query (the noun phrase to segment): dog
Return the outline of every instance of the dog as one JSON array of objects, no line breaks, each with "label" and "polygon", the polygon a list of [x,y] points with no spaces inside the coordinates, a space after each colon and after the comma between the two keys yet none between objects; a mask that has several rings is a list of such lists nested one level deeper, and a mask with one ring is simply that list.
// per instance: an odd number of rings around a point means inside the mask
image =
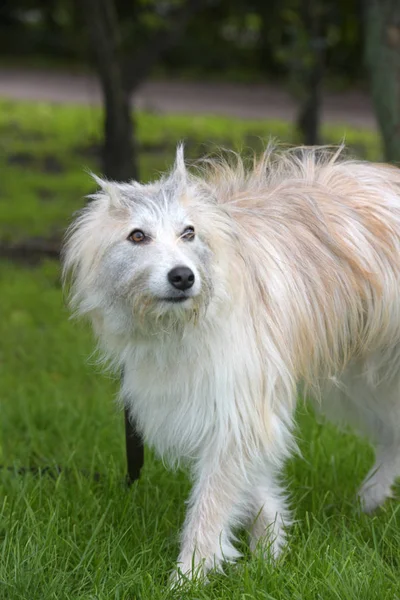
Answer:
[{"label": "dog", "polygon": [[108,181],[95,177],[99,190],[70,227],[63,252],[63,275],[69,281],[71,305],[78,315],[89,317],[103,354],[113,368],[125,371],[120,393],[145,442],[173,464],[188,463],[193,479],[175,577],[202,575],[238,557],[233,531],[236,526],[248,526],[251,549],[261,548],[266,557],[279,557],[292,516],[280,474],[284,462],[297,448],[293,435],[294,410],[299,397],[312,398],[317,408],[339,423],[351,423],[376,446],[376,462],[357,493],[365,511],[372,511],[389,497],[395,478],[400,475],[400,170],[391,166],[347,159],[342,148],[269,148],[250,164],[236,155],[201,161],[194,169],[186,166],[181,145],[171,172],[146,185]]}]

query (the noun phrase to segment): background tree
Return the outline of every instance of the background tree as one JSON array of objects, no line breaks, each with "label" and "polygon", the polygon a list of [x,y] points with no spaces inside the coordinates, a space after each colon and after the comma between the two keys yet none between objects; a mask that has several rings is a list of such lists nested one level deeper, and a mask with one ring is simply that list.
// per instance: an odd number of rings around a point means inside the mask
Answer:
[{"label": "background tree", "polygon": [[124,20],[123,27],[119,24],[116,3],[112,0],[82,0],[84,15],[90,36],[91,45],[103,92],[105,113],[104,122],[104,142],[103,165],[105,175],[116,180],[138,179],[138,160],[130,102],[131,95],[149,74],[160,57],[165,51],[179,40],[192,16],[203,6],[205,0],[186,0],[181,4],[161,5],[156,3],[152,4],[153,12],[147,14],[149,3],[146,3],[146,14],[152,18],[154,23],[154,30],[143,39],[143,28],[141,28],[142,40],[135,37],[136,24],[139,19],[139,7],[134,2],[130,3],[131,10]]},{"label": "background tree", "polygon": [[366,61],[369,69],[371,93],[377,119],[382,136],[385,156],[386,160],[392,162],[400,162],[400,0],[365,0],[364,6],[365,12],[365,47]]},{"label": "background tree", "polygon": [[[4,0],[0,4],[0,51],[9,57],[14,55],[31,62],[33,56],[44,57],[45,61],[84,64],[88,62],[88,55],[94,58],[103,91],[105,110],[103,168],[107,176],[120,179],[138,175],[138,162],[130,104],[131,95],[155,67],[166,77],[188,75],[197,79],[221,78],[251,82],[272,81],[289,88],[298,104],[297,126],[300,140],[308,144],[318,143],[322,89],[325,84],[342,87],[362,80],[362,33],[359,10],[360,0],[211,0]],[[365,5],[385,16],[396,0],[363,0]],[[371,60],[383,64],[374,48],[371,52]],[[378,25],[373,16],[367,20],[375,30]],[[393,27],[389,37],[393,45],[395,36]],[[379,38],[379,34],[372,34],[371,40]],[[90,38],[90,54],[86,46]],[[383,73],[374,73],[382,79]]]},{"label": "background tree", "polygon": [[296,123],[300,141],[308,145],[320,144],[320,118],[323,86],[330,78],[330,83],[340,75],[344,84],[347,78],[353,80],[360,76],[359,68],[354,69],[361,52],[359,41],[360,30],[355,14],[357,0],[351,0],[347,3],[334,0],[287,0],[282,4],[274,0],[275,19],[282,24],[275,32],[273,51],[285,70],[288,86],[298,104],[298,114]]},{"label": "background tree", "polygon": [[302,27],[305,46],[302,53],[302,66],[298,74],[302,79],[297,127],[301,137],[301,141],[307,145],[314,145],[320,143],[320,118],[322,99],[322,87],[324,70],[325,54],[327,43],[327,24],[324,18],[324,8],[318,0],[301,0],[300,12],[302,20]]}]

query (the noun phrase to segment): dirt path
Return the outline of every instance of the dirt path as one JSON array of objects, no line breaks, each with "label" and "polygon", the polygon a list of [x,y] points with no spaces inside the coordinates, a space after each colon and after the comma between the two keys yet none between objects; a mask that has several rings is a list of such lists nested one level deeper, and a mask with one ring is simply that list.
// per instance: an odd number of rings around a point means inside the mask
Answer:
[{"label": "dirt path", "polygon": [[[264,84],[240,84],[205,82],[187,82],[168,80],[170,81],[148,81],[138,91],[131,100],[137,107],[163,113],[213,114],[253,119],[282,119],[292,121],[296,114],[296,105],[290,95],[283,89],[277,86]],[[0,67],[0,97],[66,103],[98,104],[102,99],[96,78],[88,74],[59,73],[50,71]],[[339,93],[328,93],[324,94],[322,118],[324,122],[345,124],[360,127],[377,128],[370,101],[367,94],[357,91]]]}]

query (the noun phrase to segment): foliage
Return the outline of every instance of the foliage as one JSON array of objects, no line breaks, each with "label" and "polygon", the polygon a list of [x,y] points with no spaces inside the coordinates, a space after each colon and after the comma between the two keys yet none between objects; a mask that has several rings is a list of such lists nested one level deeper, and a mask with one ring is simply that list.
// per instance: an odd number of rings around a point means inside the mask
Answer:
[{"label": "foliage", "polygon": [[[309,53],[309,40],[300,16],[303,0],[250,0],[209,0],[204,9],[189,25],[185,38],[162,57],[158,72],[192,73],[198,77],[227,76],[253,81],[267,76],[280,77],[285,76],[295,60],[306,61]],[[32,53],[87,63],[87,54],[81,6],[78,0],[4,0],[0,9],[0,50],[8,55],[23,55],[32,61]],[[362,34],[358,0],[313,0],[319,10],[327,17],[325,40],[327,47],[326,60],[329,77],[347,82],[360,78]],[[166,17],[183,0],[115,0],[121,26],[121,46],[130,53],[142,45],[155,30],[161,30],[165,27]],[[305,52],[304,58],[299,52]]]},{"label": "foliage", "polygon": [[[281,25],[274,33],[274,44],[273,51],[278,61],[291,71],[296,71],[300,73],[311,66],[313,61],[315,46],[322,46],[325,51],[327,68],[336,74],[342,72],[343,76],[360,75],[361,42],[361,26],[357,0],[342,2],[315,0],[287,0],[281,4],[276,19]],[[305,15],[308,11],[318,23],[317,31],[310,32],[305,21]]]}]

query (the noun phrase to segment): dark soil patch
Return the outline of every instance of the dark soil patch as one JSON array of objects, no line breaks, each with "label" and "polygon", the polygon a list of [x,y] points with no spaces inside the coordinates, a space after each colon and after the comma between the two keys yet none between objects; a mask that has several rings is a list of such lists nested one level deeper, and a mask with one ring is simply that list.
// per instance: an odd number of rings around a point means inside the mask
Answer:
[{"label": "dark soil patch", "polygon": [[94,142],[84,146],[75,148],[74,151],[76,153],[80,156],[84,158],[91,159],[98,161],[100,161],[102,154],[102,148],[100,144]]},{"label": "dark soil patch", "polygon": [[26,168],[27,167],[31,167],[35,165],[36,161],[35,157],[28,153],[22,152],[10,155],[7,159],[7,163],[12,166],[17,166]]},{"label": "dark soil patch", "polygon": [[43,140],[46,136],[39,132],[34,131],[30,132],[22,128],[20,124],[14,121],[9,122],[1,127],[1,134],[11,135],[21,141],[31,142],[35,142]]},{"label": "dark soil patch", "polygon": [[65,171],[64,165],[55,157],[50,155],[40,156],[36,156],[33,154],[25,152],[18,152],[8,156],[7,163],[12,166],[16,166],[24,168],[31,168],[46,173],[59,174]]},{"label": "dark soil patch", "polygon": [[43,158],[43,163],[42,161],[43,167],[42,171],[43,170],[48,173],[53,173],[57,174],[61,173],[65,171],[65,168],[55,157],[48,155]]},{"label": "dark soil patch", "polygon": [[44,188],[38,188],[36,191],[40,199],[44,201],[44,202],[48,202],[54,200],[54,192],[48,189]]},{"label": "dark soil patch", "polygon": [[0,242],[0,257],[30,265],[35,265],[48,258],[58,259],[60,255],[61,243],[60,239],[33,238],[27,240],[16,242]]}]

